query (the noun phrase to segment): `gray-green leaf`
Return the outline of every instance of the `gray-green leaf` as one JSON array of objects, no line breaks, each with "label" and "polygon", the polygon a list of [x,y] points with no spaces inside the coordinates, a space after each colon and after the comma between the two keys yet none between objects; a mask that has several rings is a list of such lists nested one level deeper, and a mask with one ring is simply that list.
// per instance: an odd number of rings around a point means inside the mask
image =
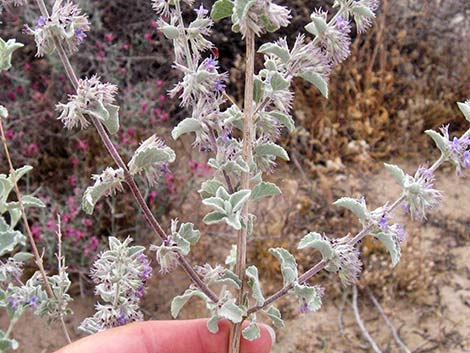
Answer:
[{"label": "gray-green leaf", "polygon": [[264,181],[254,187],[252,192],[251,195],[251,199],[253,200],[257,200],[261,199],[265,197],[276,196],[281,194],[281,190],[274,184],[269,182],[264,182]]},{"label": "gray-green leaf", "polygon": [[286,249],[280,248],[272,248],[268,251],[276,257],[279,262],[280,262],[281,270],[283,277],[284,287],[296,281],[298,277],[298,273],[296,261],[293,255],[289,253]]},{"label": "gray-green leaf", "polygon": [[355,199],[347,197],[343,197],[345,198],[341,198],[335,202],[334,201],[334,205],[346,208],[353,212],[361,221],[365,221],[368,212],[366,206],[361,202]]},{"label": "gray-green leaf", "polygon": [[194,132],[198,131],[203,128],[202,127],[201,123],[197,119],[193,118],[187,118],[183,120],[172,130],[172,135],[173,139],[177,139],[182,135],[190,132]]},{"label": "gray-green leaf", "polygon": [[300,242],[298,248],[299,249],[309,248],[313,248],[319,251],[324,259],[330,259],[333,257],[334,253],[333,249],[330,243],[321,236],[321,234],[315,232],[311,232],[305,236]]},{"label": "gray-green leaf", "polygon": [[218,21],[226,17],[232,16],[234,4],[232,1],[228,0],[219,0],[214,3],[210,15],[213,20],[217,22]]},{"label": "gray-green leaf", "polygon": [[246,271],[247,282],[251,289],[253,298],[255,299],[258,306],[262,306],[264,304],[265,300],[263,295],[259,278],[258,270],[256,266],[252,265],[247,268]]}]

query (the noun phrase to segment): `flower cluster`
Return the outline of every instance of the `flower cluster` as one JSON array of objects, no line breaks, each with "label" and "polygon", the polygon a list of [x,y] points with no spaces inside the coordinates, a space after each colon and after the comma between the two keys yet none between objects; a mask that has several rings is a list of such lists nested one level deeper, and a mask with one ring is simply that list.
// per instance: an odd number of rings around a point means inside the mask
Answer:
[{"label": "flower cluster", "polygon": [[404,209],[409,212],[413,219],[425,219],[428,211],[435,209],[439,206],[442,199],[442,193],[439,191],[434,189],[434,175],[432,170],[422,167],[420,167],[416,172],[414,176],[407,176],[403,184],[403,195],[405,199]]},{"label": "flower cluster", "polygon": [[115,95],[117,91],[117,87],[109,83],[101,83],[100,78],[95,75],[90,78],[80,80],[78,85],[76,94],[69,96],[69,101],[65,104],[59,103],[56,107],[61,113],[58,119],[62,121],[67,129],[71,129],[79,126],[83,129],[88,127],[90,124],[85,115],[90,115],[102,121],[111,133],[117,132],[118,126],[118,116],[119,107],[113,104],[115,100]]},{"label": "flower cluster", "polygon": [[232,17],[233,26],[232,27],[233,31],[241,33],[244,38],[248,30],[253,31],[258,36],[266,32],[272,32],[276,31],[281,27],[285,27],[289,25],[291,16],[288,8],[276,4],[269,0],[264,0],[244,1],[236,0],[234,3],[234,7]]},{"label": "flower cluster", "polygon": [[123,325],[130,322],[142,320],[143,316],[139,308],[139,304],[141,299],[144,294],[146,284],[151,275],[152,269],[149,261],[147,257],[143,252],[145,248],[140,246],[129,246],[133,239],[129,237],[122,242],[114,237],[109,237],[109,250],[101,253],[91,269],[91,277],[96,285],[95,292],[106,304],[97,303],[95,316],[85,319],[80,326],[81,330],[91,333],[95,333],[110,328]]},{"label": "flower cluster", "polygon": [[160,177],[168,172],[168,164],[174,161],[176,156],[173,150],[167,146],[159,139],[154,134],[152,136],[143,142],[135,152],[128,164],[130,173],[133,175],[144,172],[150,185],[154,185],[158,181]]},{"label": "flower cluster", "polygon": [[200,236],[200,232],[194,229],[194,225],[191,223],[183,223],[179,226],[178,220],[171,220],[171,233],[167,239],[160,245],[151,245],[150,250],[155,251],[157,261],[160,266],[160,273],[165,274],[171,271],[177,266],[178,256],[181,255],[188,255],[190,251],[190,247],[198,242]]},{"label": "flower cluster", "polygon": [[218,72],[219,67],[216,59],[210,57],[205,59],[204,59],[194,71],[185,67],[177,65],[175,66],[185,74],[183,80],[176,85],[169,93],[173,97],[180,94],[181,100],[181,105],[184,107],[188,107],[196,105],[197,103],[205,105],[212,105],[214,101],[218,102],[226,86],[227,74]]},{"label": "flower cluster", "polygon": [[447,146],[447,151],[446,155],[449,160],[455,165],[457,172],[460,175],[463,168],[467,169],[470,168],[470,137],[466,136],[458,137],[451,138],[449,132],[449,125],[445,125],[440,130],[443,136],[445,143]]},{"label": "flower cluster", "polygon": [[64,2],[61,0],[56,0],[53,7],[52,12],[49,17],[40,16],[34,28],[25,27],[26,33],[34,35],[37,48],[37,56],[42,56],[46,54],[51,54],[55,49],[54,37],[66,45],[67,50],[72,53],[77,51],[79,46],[87,36],[86,33],[90,29],[88,20],[86,16],[82,15],[80,9],[70,1]]}]

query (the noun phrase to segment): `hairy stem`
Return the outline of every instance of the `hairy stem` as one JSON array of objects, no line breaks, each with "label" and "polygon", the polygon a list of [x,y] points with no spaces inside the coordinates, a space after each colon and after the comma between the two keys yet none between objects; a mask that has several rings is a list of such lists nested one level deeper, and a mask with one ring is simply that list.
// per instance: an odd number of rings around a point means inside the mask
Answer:
[{"label": "hairy stem", "polygon": [[[159,237],[164,241],[169,238],[151,211],[141,193],[133,177],[129,172],[127,167],[105,129],[100,121],[94,117],[90,117],[101,139],[114,161],[123,171],[126,182],[129,186],[133,195],[142,211],[147,222]],[[218,303],[218,297],[201,279],[189,263],[187,259],[179,254],[176,255],[179,263],[190,278],[214,303]],[[78,79],[61,43],[55,36],[54,41],[61,61],[74,88],[77,89],[78,85]],[[46,17],[48,14],[47,9],[43,0],[35,0],[41,10],[41,14]]]},{"label": "hairy stem", "polygon": [[[246,35],[246,57],[245,80],[244,103],[243,128],[243,135],[242,158],[246,162],[250,170],[252,163],[253,155],[253,141],[254,137],[253,130],[253,112],[254,90],[254,71],[255,49],[255,34],[249,29]],[[239,231],[237,241],[237,259],[235,271],[241,282],[241,286],[238,297],[238,305],[242,303],[244,292],[244,277],[246,266],[247,235],[248,229],[247,225],[249,212],[249,200],[244,205],[241,211],[241,217],[245,222],[245,226]],[[233,325],[231,332],[230,353],[239,353],[241,330],[241,323]],[[241,183],[241,189],[250,190],[250,171],[242,174]]]},{"label": "hairy stem", "polygon": [[[46,272],[44,268],[42,256],[40,254],[30,228],[22,199],[22,195],[19,189],[14,168],[9,151],[6,138],[4,131],[2,119],[0,115],[0,130],[1,138],[5,152],[6,158],[7,159],[14,186],[15,191],[19,206],[20,206],[21,214],[25,229],[28,236],[29,240],[35,260],[43,280],[45,288],[49,298],[53,299],[55,296],[53,291],[50,285]],[[66,326],[64,324],[63,328],[64,334],[68,342],[71,343],[70,337],[67,330]]]}]

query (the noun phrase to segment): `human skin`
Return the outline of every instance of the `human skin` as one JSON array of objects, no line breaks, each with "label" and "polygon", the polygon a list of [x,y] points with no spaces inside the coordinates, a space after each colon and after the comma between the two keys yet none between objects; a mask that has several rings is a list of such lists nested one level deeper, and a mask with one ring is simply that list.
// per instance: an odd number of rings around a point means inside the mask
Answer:
[{"label": "human skin", "polygon": [[[152,321],[133,323],[83,338],[59,350],[54,353],[224,353],[228,352],[228,345],[230,333],[230,325],[228,321],[219,321],[219,331],[216,335],[209,332],[206,325],[208,319],[196,319],[198,320],[158,321]],[[253,342],[242,339],[240,353],[269,353],[274,340],[274,331],[264,325],[260,325],[261,337]]]}]

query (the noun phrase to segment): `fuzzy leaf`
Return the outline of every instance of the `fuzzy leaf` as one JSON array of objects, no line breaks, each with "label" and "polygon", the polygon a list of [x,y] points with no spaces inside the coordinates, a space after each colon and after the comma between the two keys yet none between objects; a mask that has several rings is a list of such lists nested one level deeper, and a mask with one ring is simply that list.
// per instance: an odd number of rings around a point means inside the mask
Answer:
[{"label": "fuzzy leaf", "polygon": [[465,103],[457,103],[458,106],[460,110],[463,114],[465,116],[466,120],[470,122],[470,101],[469,101]]},{"label": "fuzzy leaf", "polygon": [[289,157],[286,151],[280,146],[274,143],[261,143],[263,144],[258,144],[255,148],[255,153],[259,155],[264,156],[268,155],[275,156],[284,160],[289,161]]},{"label": "fuzzy leaf", "polygon": [[363,204],[357,200],[352,198],[344,197],[345,198],[341,198],[335,202],[334,201],[334,205],[346,208],[353,212],[361,221],[365,220],[365,219],[367,215],[367,209],[364,204]]},{"label": "fuzzy leaf", "polygon": [[6,231],[10,228],[6,221],[5,221],[4,217],[0,216],[0,232]]},{"label": "fuzzy leaf", "polygon": [[299,298],[301,305],[306,305],[308,311],[313,312],[318,311],[321,307],[322,303],[321,296],[318,292],[317,288],[306,285],[295,284],[294,291],[295,295]]},{"label": "fuzzy leaf", "polygon": [[239,289],[241,286],[241,281],[237,275],[232,271],[228,269],[224,269],[224,274],[222,278],[218,280],[217,279],[217,283],[228,285],[233,285],[237,288]]},{"label": "fuzzy leaf", "polygon": [[231,16],[233,13],[234,4],[232,1],[228,0],[219,0],[214,3],[214,4],[211,10],[210,16],[216,22],[224,18]]},{"label": "fuzzy leaf", "polygon": [[236,230],[240,230],[242,227],[241,219],[240,217],[240,213],[238,212],[228,216],[224,219],[227,224],[232,227]]},{"label": "fuzzy leaf", "polygon": [[261,45],[258,50],[259,53],[268,54],[272,54],[278,57],[283,63],[287,63],[288,62],[290,58],[290,54],[288,50],[276,44],[272,43],[266,43],[262,45]]},{"label": "fuzzy leaf", "polygon": [[15,39],[9,39],[6,43],[1,37],[0,40],[0,72],[4,70],[6,70],[10,69],[12,65],[11,64],[12,55],[14,51],[24,46],[23,44],[18,42],[17,43]]},{"label": "fuzzy leaf", "polygon": [[12,230],[8,231],[6,231],[0,232],[0,256],[6,255],[5,254],[13,251],[15,247],[19,242],[19,237],[23,236],[20,232]]},{"label": "fuzzy leaf", "polygon": [[203,218],[203,222],[208,225],[218,223],[224,220],[226,217],[225,213],[216,212],[212,212],[208,214]]},{"label": "fuzzy leaf", "polygon": [[398,263],[400,259],[401,255],[401,250],[399,244],[390,235],[383,232],[373,235],[384,244],[391,257],[393,267],[395,267]]},{"label": "fuzzy leaf", "polygon": [[374,13],[369,7],[360,5],[357,5],[352,8],[352,10],[353,14],[366,17],[369,18],[375,18],[375,14]]},{"label": "fuzzy leaf", "polygon": [[281,190],[274,184],[269,182],[264,182],[264,181],[254,187],[252,192],[251,195],[251,199],[253,200],[257,200],[261,199],[265,197],[276,196],[281,194]]},{"label": "fuzzy leaf", "polygon": [[24,252],[17,252],[13,257],[14,260],[18,262],[24,262],[28,261],[33,258],[34,258],[34,255],[30,253]]},{"label": "fuzzy leaf", "polygon": [[207,323],[207,327],[210,333],[216,334],[219,331],[218,322],[222,319],[216,315],[214,315],[209,319]]},{"label": "fuzzy leaf", "polygon": [[275,307],[274,306],[270,306],[267,310],[262,310],[262,312],[268,316],[272,321],[275,327],[276,326],[278,328],[283,328],[285,325],[283,320],[282,320],[280,311]]},{"label": "fuzzy leaf", "polygon": [[260,79],[256,78],[254,80],[254,95],[253,99],[256,103],[260,103],[264,96],[264,92],[265,84]]},{"label": "fuzzy leaf", "polygon": [[234,194],[230,195],[229,201],[232,207],[232,212],[236,212],[240,210],[248,199],[249,199],[251,192],[250,190],[240,190],[240,191],[234,193]]},{"label": "fuzzy leaf", "polygon": [[182,223],[180,227],[179,232],[178,232],[180,236],[190,243],[194,245],[195,244],[199,241],[200,235],[200,231],[194,229],[194,225],[191,223]]},{"label": "fuzzy leaf", "polygon": [[[45,208],[46,206],[43,202],[42,200],[31,195],[24,195],[22,198],[22,202],[24,207],[27,208],[36,207],[41,208]],[[8,204],[8,209],[19,208],[19,202],[11,202],[9,203]]]},{"label": "fuzzy leaf", "polygon": [[319,251],[324,259],[331,259],[334,254],[331,244],[327,241],[323,239],[323,238],[319,233],[311,232],[302,239],[299,244],[298,249],[313,248]]},{"label": "fuzzy leaf", "polygon": [[281,91],[287,89],[289,86],[289,81],[285,79],[282,75],[277,72],[276,72],[272,75],[270,83],[273,91]]},{"label": "fuzzy leaf", "polygon": [[406,179],[406,173],[399,167],[398,166],[385,163],[385,167],[392,175],[399,185],[403,186]]},{"label": "fuzzy leaf", "polygon": [[224,200],[218,197],[210,197],[208,198],[203,200],[202,203],[207,206],[214,208],[215,210],[225,214],[226,210],[225,209],[225,205]]},{"label": "fuzzy leaf", "polygon": [[159,27],[159,30],[164,34],[167,39],[172,40],[177,39],[180,35],[179,29],[175,26],[171,25],[164,25]]},{"label": "fuzzy leaf", "polygon": [[172,135],[173,139],[177,140],[181,135],[191,132],[199,131],[202,127],[201,123],[197,119],[193,118],[187,118],[183,120],[172,130]]},{"label": "fuzzy leaf", "polygon": [[[34,167],[27,165],[24,166],[15,170],[15,178],[17,183],[19,182],[22,177],[34,169],[32,168]],[[13,177],[10,175],[8,179],[12,184],[12,188],[13,186]]]},{"label": "fuzzy leaf", "polygon": [[247,281],[252,291],[252,295],[254,299],[255,299],[258,306],[262,306],[264,304],[265,300],[262,292],[261,285],[259,279],[258,270],[256,266],[252,265],[253,266],[249,266],[246,270]]},{"label": "fuzzy leaf", "polygon": [[318,73],[308,71],[301,73],[299,76],[305,80],[312,84],[319,89],[322,95],[326,98],[328,98],[328,84],[326,80],[321,76]]},{"label": "fuzzy leaf", "polygon": [[112,194],[117,190],[121,190],[121,183],[124,179],[123,177],[123,173],[121,169],[115,170],[111,168],[107,168],[102,174],[95,176],[96,181],[94,185],[87,188],[84,193],[82,200],[82,209],[88,214],[92,214],[95,206],[99,199],[104,196],[108,196]]},{"label": "fuzzy leaf", "polygon": [[273,111],[275,112],[269,112],[270,116],[278,122],[287,128],[289,132],[290,132],[294,131],[295,127],[295,123],[291,116],[278,111]]},{"label": "fuzzy leaf", "polygon": [[142,143],[139,147],[135,152],[132,158],[128,164],[130,173],[134,175],[139,173],[142,171],[152,167],[156,164],[161,164],[174,162],[176,155],[174,151],[169,147],[165,145],[158,140],[155,135],[153,135]]},{"label": "fuzzy leaf", "polygon": [[235,304],[235,299],[229,299],[228,301],[224,303],[220,309],[218,311],[218,315],[227,319],[233,323],[239,323],[242,321],[243,315],[243,311],[240,307]]},{"label": "fuzzy leaf", "polygon": [[10,228],[14,228],[17,224],[21,217],[21,211],[19,208],[9,209],[10,219]]},{"label": "fuzzy leaf", "polygon": [[119,111],[120,107],[116,105],[110,104],[105,105],[105,107],[108,112],[108,116],[103,121],[103,123],[107,129],[109,133],[113,135],[118,132],[119,128]]},{"label": "fuzzy leaf", "polygon": [[447,142],[446,141],[444,137],[435,131],[433,130],[428,130],[424,132],[433,139],[436,144],[436,145],[443,154],[446,154],[448,150]]},{"label": "fuzzy leaf", "polygon": [[201,188],[198,192],[200,193],[202,199],[205,199],[210,197],[215,196],[217,189],[223,185],[222,183],[214,179],[210,180],[207,180],[201,184]]},{"label": "fuzzy leaf", "polygon": [[272,248],[268,251],[276,257],[279,262],[280,262],[281,270],[283,277],[284,286],[288,285],[297,280],[298,276],[298,273],[296,261],[293,255],[289,253],[286,249],[280,248]]},{"label": "fuzzy leaf", "polygon": [[259,328],[255,321],[251,321],[249,326],[246,327],[242,332],[243,337],[249,341],[253,341],[261,337],[260,329]]},{"label": "fuzzy leaf", "polygon": [[202,292],[198,290],[188,289],[182,294],[182,295],[174,297],[171,303],[171,314],[173,318],[177,318],[181,309],[182,309],[184,305],[188,302],[191,297],[195,296],[199,297],[205,301],[206,302],[210,301],[210,299]]}]

